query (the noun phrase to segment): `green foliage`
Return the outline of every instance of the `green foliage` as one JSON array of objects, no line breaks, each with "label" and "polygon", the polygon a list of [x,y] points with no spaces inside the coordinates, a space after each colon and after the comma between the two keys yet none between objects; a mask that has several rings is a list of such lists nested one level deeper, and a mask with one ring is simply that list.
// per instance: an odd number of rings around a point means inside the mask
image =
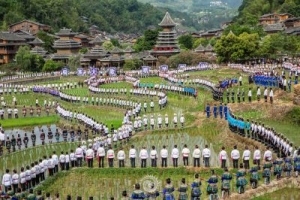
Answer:
[{"label": "green foliage", "polygon": [[69,66],[71,71],[76,71],[79,66],[80,68],[80,60],[81,56],[79,55],[75,55],[77,56],[71,56],[68,61],[68,66]]},{"label": "green foliage", "polygon": [[258,34],[249,34],[245,32],[238,36],[232,33],[227,34],[229,35],[224,35],[217,41],[215,46],[214,47],[215,50],[218,56],[218,61],[221,62],[235,62],[243,60],[248,60],[256,56],[257,50],[259,46],[259,38]]},{"label": "green foliage", "polygon": [[160,29],[155,29],[157,30],[147,30],[144,32],[144,36],[138,38],[134,46],[133,45],[133,49],[137,52],[148,50],[151,50],[155,44],[158,36],[159,30]]},{"label": "green foliage", "polygon": [[121,46],[118,40],[116,39],[112,39],[110,40],[113,45],[113,46],[117,47],[121,47]]},{"label": "green foliage", "polygon": [[288,120],[293,122],[295,124],[299,126],[300,124],[300,107],[294,107],[292,110],[287,113],[287,115],[286,115]]},{"label": "green foliage", "polygon": [[[165,9],[156,8],[149,4],[145,4],[141,3],[136,0],[92,0],[88,1],[84,0],[0,0],[0,19],[2,19],[0,26],[5,27],[10,24],[15,23],[24,19],[28,19],[52,26],[53,30],[56,31],[63,27],[71,28],[75,31],[80,32],[88,32],[89,26],[96,25],[101,28],[102,31],[113,32],[121,31],[133,33],[138,32],[140,33],[151,25],[157,25],[165,14]],[[170,11],[173,16],[183,19],[185,19],[182,25],[192,27],[197,26],[198,23],[186,13],[182,13],[178,11]]]},{"label": "green foliage", "polygon": [[181,48],[184,49],[192,49],[193,47],[193,39],[191,34],[187,34],[189,35],[183,35],[178,38],[178,43],[179,43]]},{"label": "green foliage", "polygon": [[39,55],[37,55],[30,53],[30,49],[29,46],[23,46],[19,48],[17,53],[15,57],[16,63],[20,68],[21,70],[25,71],[40,72],[45,62],[43,58]]},{"label": "green foliage", "polygon": [[244,0],[239,8],[239,14],[234,20],[234,22],[240,25],[249,25],[253,27],[257,25],[259,21],[258,20],[261,15],[269,13],[289,13],[295,16],[295,17],[299,17],[300,15],[300,11],[299,13],[300,7],[300,1],[298,0],[271,0],[267,1],[263,0]]},{"label": "green foliage", "polygon": [[85,54],[88,52],[88,48],[81,48],[79,51],[80,53]]},{"label": "green foliage", "polygon": [[47,60],[44,65],[42,71],[46,72],[50,72],[60,70],[62,68],[62,64],[59,63],[52,60]]},{"label": "green foliage", "polygon": [[113,49],[114,47],[114,46],[111,41],[105,41],[102,45],[104,49],[108,51]]},{"label": "green foliage", "polygon": [[124,70],[133,70],[140,69],[140,68],[142,65],[142,61],[139,59],[132,59],[128,60],[125,60],[125,62],[124,67],[123,65]]},{"label": "green foliage", "polygon": [[28,118],[12,119],[2,120],[2,122],[1,123],[3,128],[7,128],[22,127],[34,126],[41,125],[51,124],[58,123],[59,121],[59,117],[55,115],[53,116],[35,117]]},{"label": "green foliage", "polygon": [[44,42],[43,47],[48,53],[54,53],[55,51],[55,49],[53,47],[54,39],[53,37],[48,35],[47,33],[43,31],[39,31],[37,34],[37,37],[43,41]]}]

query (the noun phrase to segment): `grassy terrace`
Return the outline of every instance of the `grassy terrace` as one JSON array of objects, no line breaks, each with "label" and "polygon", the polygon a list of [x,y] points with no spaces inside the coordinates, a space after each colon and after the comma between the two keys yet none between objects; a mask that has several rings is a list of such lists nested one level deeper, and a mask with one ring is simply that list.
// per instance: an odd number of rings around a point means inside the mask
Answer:
[{"label": "grassy terrace", "polygon": [[[168,99],[168,104],[165,109],[159,110],[158,105],[158,97],[153,99],[156,105],[154,112],[145,113],[142,109],[142,115],[154,116],[168,114],[171,122],[174,113],[184,113],[186,120],[186,127],[182,129],[165,129],[138,133],[123,147],[127,151],[133,143],[138,150],[143,146],[149,147],[154,144],[159,148],[165,143],[170,151],[175,143],[182,149],[183,144],[187,144],[191,150],[195,144],[209,144],[217,156],[223,144],[229,154],[234,144],[238,144],[238,149],[242,151],[247,144],[252,152],[256,143],[235,135],[229,131],[227,123],[224,119],[206,119],[204,111],[206,103],[215,104],[210,91],[198,87],[198,99],[167,91]],[[96,169],[98,161],[94,160],[94,169],[74,169],[67,173],[61,172],[57,177],[49,179],[40,187],[44,192],[61,193],[63,199],[70,193],[82,196],[85,200],[88,194],[98,198],[107,199],[112,195],[119,199],[121,192],[125,189],[131,192],[135,183],[146,175],[154,175],[163,183],[166,178],[171,177],[176,189],[182,177],[186,177],[188,185],[192,182],[194,173],[199,171],[204,184],[201,188],[204,198],[206,198],[206,181],[209,176],[210,169],[179,168],[155,169],[150,168],[144,169],[137,168],[133,170],[128,168],[123,169]],[[299,126],[293,122],[290,112],[294,112],[295,106],[291,105],[292,94],[283,93],[275,89],[275,102],[273,106],[256,101],[256,85],[248,85],[247,74],[227,68],[214,70],[189,73],[190,78],[199,78],[217,82],[226,78],[238,78],[242,73],[244,83],[242,87],[234,85],[235,90],[244,88],[246,96],[249,88],[253,89],[253,104],[246,102],[239,104],[228,104],[234,113],[245,118],[260,121],[284,134],[298,146],[300,147]],[[49,117],[45,116],[44,109],[41,117],[27,118],[21,117],[21,110],[23,106],[35,105],[35,98],[39,99],[39,103],[43,105],[44,100],[51,101],[57,101],[63,106],[71,110],[85,113],[109,126],[120,127],[125,110],[119,107],[107,106],[84,105],[80,103],[70,103],[46,94],[36,94],[31,92],[27,94],[16,94],[20,119],[10,119],[0,120],[3,127],[7,129],[20,127],[24,129],[47,124],[70,125],[77,125],[76,121],[71,122],[66,121],[55,115],[52,109]],[[60,143],[32,148],[2,157],[0,164],[0,175],[6,168],[17,169],[53,152],[69,151],[75,148],[76,143]],[[116,98],[138,102],[150,102],[150,98],[144,96],[124,95],[91,94],[87,87],[64,90],[64,92],[72,95],[105,98]],[[300,199],[294,189],[283,190],[256,199],[276,199],[280,194],[287,199],[293,198],[288,194],[294,194],[294,199]],[[59,80],[41,83],[41,84],[74,82],[83,81],[84,77],[64,77]],[[133,85],[124,82],[101,85],[101,88],[122,88],[126,87],[128,91]],[[146,83],[169,84],[159,77],[141,78],[141,83]],[[13,95],[4,95],[6,102],[11,105]],[[222,171],[217,168],[217,172],[220,176]],[[231,189],[235,192],[234,181]],[[226,93],[223,99],[226,103]],[[124,163],[129,168],[130,163]],[[215,166],[219,165],[216,160]],[[117,160],[114,165],[117,166]]]}]

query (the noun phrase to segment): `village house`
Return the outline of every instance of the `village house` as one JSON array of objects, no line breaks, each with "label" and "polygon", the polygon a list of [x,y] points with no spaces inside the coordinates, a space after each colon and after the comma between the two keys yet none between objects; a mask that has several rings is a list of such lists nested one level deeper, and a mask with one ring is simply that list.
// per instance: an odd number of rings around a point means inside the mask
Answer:
[{"label": "village house", "polygon": [[49,32],[51,30],[51,26],[50,26],[36,22],[28,20],[24,20],[10,25],[9,27],[9,31],[11,32],[15,32],[21,30],[25,31],[31,34],[36,35],[38,31],[42,31]]},{"label": "village house", "polygon": [[26,40],[23,38],[13,33],[5,32],[0,32],[0,64],[6,64],[12,61],[13,61],[14,58],[20,46],[22,46],[26,45]]}]

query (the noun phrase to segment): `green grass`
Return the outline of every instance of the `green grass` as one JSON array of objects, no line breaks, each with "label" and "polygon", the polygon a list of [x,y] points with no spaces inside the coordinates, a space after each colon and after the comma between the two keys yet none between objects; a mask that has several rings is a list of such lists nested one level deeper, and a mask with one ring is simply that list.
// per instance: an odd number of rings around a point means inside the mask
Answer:
[{"label": "green grass", "polygon": [[[116,168],[96,169],[91,169],[83,168],[81,169],[77,169],[64,173],[59,173],[57,178],[48,179],[44,184],[37,188],[43,190],[44,193],[49,192],[52,194],[59,192],[63,200],[68,194],[81,196],[86,200],[88,196],[92,196],[97,199],[108,199],[113,196],[116,199],[120,199],[122,191],[126,190],[130,196],[132,192],[134,184],[139,182],[145,175],[153,175],[159,180],[160,184],[157,191],[162,191],[166,178],[171,178],[173,185],[177,191],[181,179],[186,178],[187,185],[190,185],[194,179],[194,170],[187,170],[184,168],[175,168],[177,169],[170,168],[166,169],[154,168],[136,169],[126,168],[120,169]],[[203,198],[207,197],[206,192],[206,188],[207,184],[204,182],[210,177],[210,169],[202,170],[200,174],[202,182],[201,190],[203,194]],[[216,169],[216,174],[221,175],[223,171]],[[176,190],[174,193],[176,198],[179,194]],[[190,187],[188,193],[190,196]],[[99,185],[102,188],[99,190]]]},{"label": "green grass", "polygon": [[21,151],[17,151],[13,153],[7,154],[6,155],[1,157],[0,160],[1,160],[0,165],[0,176],[5,170],[6,169],[15,169],[20,170],[21,167],[24,166],[31,164],[34,161],[36,161],[43,158],[44,155],[48,156],[52,155],[53,151],[56,151],[58,155],[59,155],[61,151],[70,151],[72,148],[74,151],[77,146],[77,143],[69,143],[59,142],[61,143],[57,143],[49,144],[44,146],[40,145],[35,147],[28,148]]},{"label": "green grass", "polygon": [[24,127],[41,125],[45,125],[58,123],[60,118],[58,116],[54,115],[55,116],[49,116],[33,117],[14,119],[8,119],[0,120],[0,124],[2,124],[2,127],[5,128]]},{"label": "green grass", "polygon": [[300,199],[300,197],[299,188],[284,188],[268,194],[266,194],[262,196],[251,199],[254,200],[280,200],[284,199],[289,200],[295,200]]},{"label": "green grass", "polygon": [[142,78],[140,79],[140,83],[147,83],[160,84],[164,84],[169,83],[163,79],[159,77],[149,77],[147,78]]}]

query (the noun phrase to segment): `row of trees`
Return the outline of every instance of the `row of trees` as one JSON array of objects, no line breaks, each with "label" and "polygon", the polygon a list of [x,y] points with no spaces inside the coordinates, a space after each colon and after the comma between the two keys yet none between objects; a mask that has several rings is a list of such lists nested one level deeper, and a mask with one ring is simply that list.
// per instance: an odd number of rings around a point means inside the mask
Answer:
[{"label": "row of trees", "polygon": [[266,37],[261,38],[258,33],[250,33],[245,32],[239,35],[235,35],[234,33],[230,32],[230,33],[221,37],[215,44],[214,49],[217,54],[218,58],[218,62],[235,62],[246,61],[258,58],[279,59],[282,54],[285,54],[293,57],[300,53],[300,37],[287,35],[283,33],[279,33],[265,36]]},{"label": "row of trees", "polygon": [[[52,60],[49,60],[45,61],[43,57],[39,55],[30,53],[30,49],[29,46],[21,46],[18,51],[15,57],[15,61],[14,65],[16,66],[12,67],[18,69],[16,70],[25,71],[30,71],[35,72],[46,71],[44,72],[55,71],[60,70],[64,65],[64,63],[60,62],[56,62]],[[69,60],[72,61],[72,59]]]}]

